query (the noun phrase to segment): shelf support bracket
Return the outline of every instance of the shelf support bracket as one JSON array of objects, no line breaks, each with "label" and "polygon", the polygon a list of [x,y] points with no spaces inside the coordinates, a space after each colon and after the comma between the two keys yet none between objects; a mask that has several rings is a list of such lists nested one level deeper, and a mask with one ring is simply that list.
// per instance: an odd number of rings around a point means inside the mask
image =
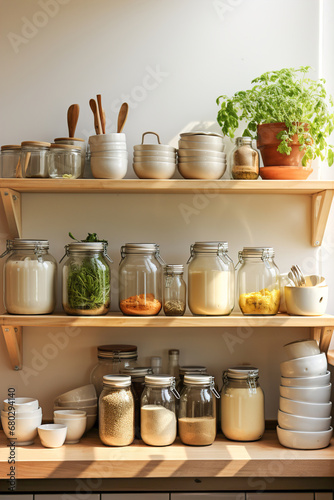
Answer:
[{"label": "shelf support bracket", "polygon": [[[326,353],[326,356],[327,355],[330,345],[334,329],[333,327],[314,327],[316,328],[312,328],[312,338],[316,340],[317,341],[319,345],[320,351]],[[330,363],[330,359],[328,358],[328,359]]]},{"label": "shelf support bracket", "polygon": [[21,197],[20,193],[10,189],[1,189],[1,196],[9,229],[10,238],[16,238],[22,236],[22,228],[21,205]]},{"label": "shelf support bracket", "polygon": [[18,326],[10,326],[2,325],[1,327],[2,329],[9,356],[12,366],[14,370],[22,370],[22,327]]},{"label": "shelf support bracket", "polygon": [[334,190],[329,189],[324,191],[319,192],[312,195],[312,217],[311,242],[312,246],[316,247],[321,246],[323,239],[326,226],[334,194]]}]

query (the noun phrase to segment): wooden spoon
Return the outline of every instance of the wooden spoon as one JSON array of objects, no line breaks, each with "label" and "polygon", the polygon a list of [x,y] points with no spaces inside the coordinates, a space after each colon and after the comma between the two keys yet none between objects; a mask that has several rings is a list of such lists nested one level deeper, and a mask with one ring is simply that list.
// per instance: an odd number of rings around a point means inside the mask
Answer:
[{"label": "wooden spoon", "polygon": [[79,114],[80,108],[78,104],[72,104],[68,109],[67,116],[69,135],[69,137],[75,137],[75,132],[79,116]]},{"label": "wooden spoon", "polygon": [[128,112],[128,105],[126,102],[122,104],[118,115],[118,119],[117,132],[120,133],[121,133],[123,129],[127,118]]},{"label": "wooden spoon", "polygon": [[95,100],[94,99],[90,99],[89,104],[93,113],[94,117],[94,127],[97,135],[101,134],[102,132],[101,124],[99,118],[97,105]]},{"label": "wooden spoon", "polygon": [[104,118],[103,120],[103,116],[102,99],[101,94],[98,94],[97,97],[98,111],[101,125],[102,129],[102,133],[105,134],[105,125],[106,123]]}]

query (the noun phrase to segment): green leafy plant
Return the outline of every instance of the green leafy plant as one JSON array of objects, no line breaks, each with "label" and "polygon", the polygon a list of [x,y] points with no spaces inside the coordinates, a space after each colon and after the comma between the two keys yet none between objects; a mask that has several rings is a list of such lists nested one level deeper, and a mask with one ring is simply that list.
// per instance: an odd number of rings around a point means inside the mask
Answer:
[{"label": "green leafy plant", "polygon": [[247,125],[242,135],[256,139],[257,125],[265,123],[284,123],[287,128],[278,134],[277,139],[281,141],[278,147],[278,151],[283,154],[289,155],[291,151],[291,143],[293,135],[297,134],[300,147],[304,152],[302,163],[304,167],[308,160],[320,157],[323,161],[326,157],[330,167],[334,161],[333,145],[328,144],[327,139],[334,130],[334,107],[332,95],[327,95],[324,78],[317,81],[311,79],[306,76],[312,67],[307,66],[296,69],[292,68],[286,68],[276,71],[267,72],[252,81],[252,89],[237,92],[231,97],[224,95],[219,96],[216,101],[220,108],[217,119],[224,135],[233,138],[240,122],[246,121]]}]

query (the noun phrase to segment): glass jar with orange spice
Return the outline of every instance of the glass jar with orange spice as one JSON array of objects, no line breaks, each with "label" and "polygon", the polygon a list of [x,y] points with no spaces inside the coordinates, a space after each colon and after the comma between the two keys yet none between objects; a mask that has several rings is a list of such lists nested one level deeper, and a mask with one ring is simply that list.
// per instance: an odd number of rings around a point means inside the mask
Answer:
[{"label": "glass jar with orange spice", "polygon": [[156,244],[148,243],[127,243],[121,249],[121,254],[122,258],[119,269],[119,303],[120,309],[124,315],[145,316],[151,316],[159,314],[162,306],[162,265],[160,259],[159,248]]}]

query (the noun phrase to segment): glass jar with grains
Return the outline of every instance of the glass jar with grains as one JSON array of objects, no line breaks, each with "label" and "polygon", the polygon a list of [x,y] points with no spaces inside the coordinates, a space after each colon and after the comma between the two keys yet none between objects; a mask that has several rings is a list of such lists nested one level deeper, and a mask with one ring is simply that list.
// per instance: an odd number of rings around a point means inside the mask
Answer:
[{"label": "glass jar with grains", "polygon": [[183,278],[184,269],[184,265],[166,265],[164,268],[164,277],[163,300],[163,309],[166,316],[180,316],[184,315],[186,308],[186,285]]},{"label": "glass jar with grains", "polygon": [[252,139],[249,137],[238,137],[236,140],[236,146],[233,150],[231,154],[231,175],[233,179],[243,179],[256,180],[259,175],[259,153],[252,146]]},{"label": "glass jar with grains", "polygon": [[103,377],[103,389],[99,399],[99,436],[101,440],[105,445],[114,446],[126,446],[131,444],[134,439],[134,413],[135,409],[134,402],[134,398],[131,389],[131,377],[124,375],[108,375]]}]

